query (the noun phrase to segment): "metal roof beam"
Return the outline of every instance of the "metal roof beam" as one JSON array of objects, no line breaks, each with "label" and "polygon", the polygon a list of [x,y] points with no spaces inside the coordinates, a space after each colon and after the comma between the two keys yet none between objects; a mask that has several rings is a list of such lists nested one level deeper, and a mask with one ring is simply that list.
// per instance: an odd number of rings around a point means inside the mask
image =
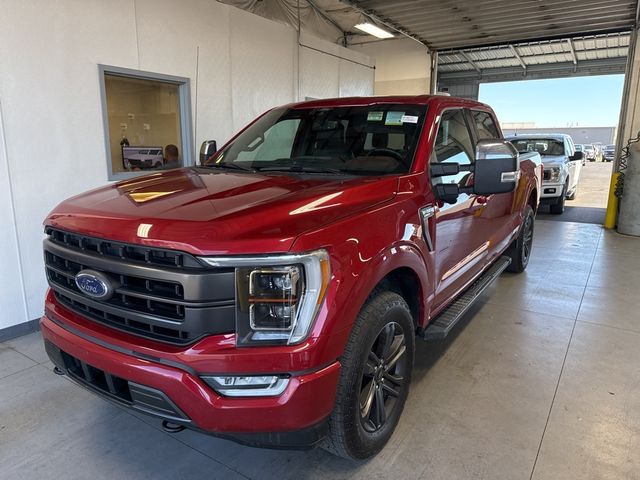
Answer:
[{"label": "metal roof beam", "polygon": [[572,59],[574,66],[577,66],[578,62],[578,58],[577,58],[575,50],[572,39],[568,37],[567,41],[570,51]]},{"label": "metal roof beam", "polygon": [[514,46],[515,45],[509,45],[509,47],[512,52],[523,68],[525,73],[526,73],[527,69],[527,65]]},{"label": "metal roof beam", "polygon": [[466,52],[462,51],[459,51],[460,55],[464,57],[467,62],[481,75],[482,75],[482,71]]},{"label": "metal roof beam", "polygon": [[526,75],[522,75],[522,68],[518,67],[507,67],[487,69],[483,69],[482,79],[478,80],[477,73],[471,70],[464,71],[438,72],[438,82],[449,85],[481,81],[481,83],[502,82],[517,80],[568,77],[572,76],[593,75],[624,73],[627,62],[625,58],[611,58],[613,59],[584,61],[580,62],[577,68],[569,61],[562,64],[551,64],[529,65]]}]

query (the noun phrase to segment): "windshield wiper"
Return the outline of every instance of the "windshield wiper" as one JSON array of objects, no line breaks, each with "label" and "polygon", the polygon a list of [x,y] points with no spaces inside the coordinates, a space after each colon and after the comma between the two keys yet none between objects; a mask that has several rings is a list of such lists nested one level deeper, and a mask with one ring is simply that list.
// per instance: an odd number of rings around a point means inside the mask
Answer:
[{"label": "windshield wiper", "polygon": [[259,172],[283,172],[306,173],[315,173],[336,174],[341,175],[345,173],[338,169],[323,167],[294,165],[290,166],[269,166],[257,168]]},{"label": "windshield wiper", "polygon": [[234,163],[211,163],[213,164],[201,165],[205,168],[214,168],[229,169],[245,171],[252,172],[256,172],[256,170],[252,168],[247,167]]}]

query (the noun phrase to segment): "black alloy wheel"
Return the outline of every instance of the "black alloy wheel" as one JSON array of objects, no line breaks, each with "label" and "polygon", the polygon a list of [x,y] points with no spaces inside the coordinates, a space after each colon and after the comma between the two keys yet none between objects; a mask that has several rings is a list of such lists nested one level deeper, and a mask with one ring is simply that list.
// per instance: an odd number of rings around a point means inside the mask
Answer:
[{"label": "black alloy wheel", "polygon": [[360,390],[360,420],[365,431],[373,433],[381,429],[392,415],[397,404],[397,399],[402,396],[406,387],[404,375],[407,362],[405,335],[401,326],[395,322],[389,322],[382,329],[371,346],[362,376]]}]

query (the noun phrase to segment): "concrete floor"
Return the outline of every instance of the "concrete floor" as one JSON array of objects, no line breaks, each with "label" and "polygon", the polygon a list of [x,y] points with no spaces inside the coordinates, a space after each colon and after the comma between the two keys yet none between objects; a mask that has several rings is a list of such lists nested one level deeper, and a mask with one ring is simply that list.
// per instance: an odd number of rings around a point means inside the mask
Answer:
[{"label": "concrete floor", "polygon": [[413,386],[400,426],[383,452],[368,462],[357,463],[339,459],[323,451],[295,452],[254,449],[191,432],[170,435],[163,432],[157,420],[129,413],[98,398],[52,372],[37,333],[0,345],[0,479],[165,479],[190,478],[313,479],[509,479],[640,479],[640,298],[637,285],[640,278],[640,239],[623,237],[594,225],[539,220],[536,225],[535,244],[531,264],[523,275],[504,274],[484,295],[482,300],[445,342],[418,344]]}]

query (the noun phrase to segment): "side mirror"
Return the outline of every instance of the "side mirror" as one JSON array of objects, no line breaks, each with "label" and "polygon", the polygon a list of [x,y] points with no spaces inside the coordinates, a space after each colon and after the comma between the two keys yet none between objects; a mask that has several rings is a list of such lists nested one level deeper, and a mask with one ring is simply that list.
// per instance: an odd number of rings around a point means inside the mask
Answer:
[{"label": "side mirror", "polygon": [[583,159],[584,157],[584,153],[581,151],[576,151],[574,155],[568,158],[572,161],[578,161]]},{"label": "side mirror", "polygon": [[518,151],[511,143],[505,140],[480,140],[476,147],[476,159],[474,169],[474,174],[473,193],[480,195],[487,195],[512,192],[516,188],[520,175]]},{"label": "side mirror", "polygon": [[217,142],[214,140],[207,140],[202,143],[200,150],[199,165],[204,165],[207,160],[214,154],[216,153],[217,149]]}]

